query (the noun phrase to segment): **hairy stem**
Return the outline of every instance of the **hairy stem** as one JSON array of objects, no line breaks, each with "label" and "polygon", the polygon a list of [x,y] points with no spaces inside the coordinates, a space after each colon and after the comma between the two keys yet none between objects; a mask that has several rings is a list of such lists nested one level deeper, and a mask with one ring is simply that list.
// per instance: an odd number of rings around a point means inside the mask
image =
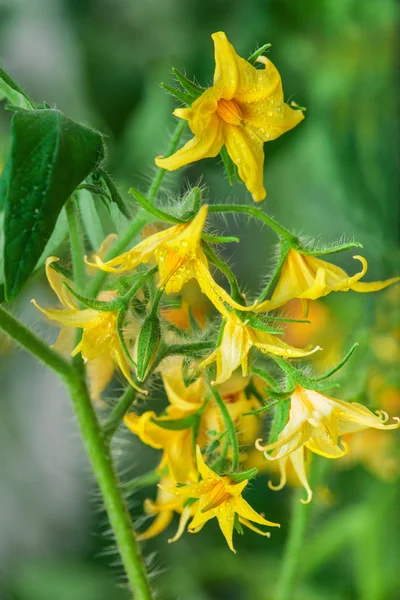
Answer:
[{"label": "hairy stem", "polygon": [[[166,169],[159,168],[152,182],[148,191],[147,197],[150,202],[153,202],[157,194],[164,177],[166,173]],[[180,121],[177,125],[171,138],[169,147],[165,155],[167,157],[173,154],[186,127],[186,121]]]},{"label": "hairy stem", "polygon": [[58,374],[64,381],[69,389],[75,413],[89,459],[102,495],[103,500],[132,591],[135,595],[135,600],[151,600],[152,596],[139,546],[135,538],[129,513],[124,501],[119,482],[113,466],[111,454],[105,442],[91,402],[83,370],[81,365],[74,366],[53,350],[49,348],[33,333],[4,309],[0,306],[0,326],[3,331],[24,348]]},{"label": "hairy stem", "polygon": [[269,227],[277,233],[277,235],[284,239],[294,241],[294,235],[290,232],[271,217],[266,214],[259,209],[251,206],[241,205],[218,205],[217,204],[209,206],[209,213],[242,213],[247,214],[264,222]]},{"label": "hairy stem", "polygon": [[264,289],[260,294],[256,302],[260,303],[266,299],[278,278],[284,264],[288,255],[290,249],[290,245],[286,241],[282,241],[280,248],[280,254],[278,262],[270,279],[268,283]]}]

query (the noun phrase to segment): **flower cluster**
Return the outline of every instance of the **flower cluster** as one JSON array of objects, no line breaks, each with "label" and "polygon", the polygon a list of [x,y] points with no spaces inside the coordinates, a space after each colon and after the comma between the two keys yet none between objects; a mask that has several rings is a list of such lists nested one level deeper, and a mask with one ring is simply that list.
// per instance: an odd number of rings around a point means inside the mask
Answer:
[{"label": "flower cluster", "polygon": [[[200,189],[194,188],[169,214],[135,190],[131,191],[140,205],[163,225],[127,251],[107,260],[102,250],[87,260],[88,276],[100,271],[111,276],[102,290],[92,299],[79,294],[55,257],[46,260],[47,278],[63,309],[39,309],[53,321],[62,324],[58,348],[69,327],[77,338],[71,356],[81,355],[90,370],[92,397],[99,401],[117,368],[137,395],[148,393],[149,383],[154,378],[162,380],[167,404],[161,414],[146,408],[144,400],[125,409],[124,424],[142,442],[160,452],[160,460],[153,477],[159,484],[156,500],[145,502],[145,512],[156,519],[139,537],[146,540],[160,533],[169,525],[175,513],[180,515],[178,531],[170,541],[178,540],[186,528],[194,534],[215,516],[230,549],[234,551],[233,532],[243,533],[243,526],[268,537],[269,531],[258,528],[280,526],[257,513],[242,497],[250,479],[258,474],[252,463],[255,451],[265,464],[277,463],[281,474],[280,485],[269,484],[275,491],[285,486],[289,467],[306,490],[305,503],[313,499],[306,456],[313,453],[333,460],[346,456],[349,444],[341,438],[371,429],[381,430],[399,428],[400,419],[388,424],[388,415],[383,410],[375,414],[363,404],[335,399],[323,393],[329,378],[349,359],[354,347],[329,373],[312,375],[292,361],[330,350],[319,346],[298,348],[283,339],[282,321],[295,321],[272,312],[298,300],[306,317],[310,303],[333,292],[376,292],[396,282],[399,278],[378,282],[362,282],[368,266],[364,257],[355,255],[362,269],[352,276],[320,256],[360,245],[354,243],[323,249],[305,243],[254,206],[204,204]],[[213,34],[216,63],[213,86],[204,90],[177,72],[182,89],[174,92],[188,106],[176,109],[175,116],[188,122],[194,137],[182,148],[167,158],[155,158],[158,166],[169,171],[220,153],[227,169],[232,168],[257,202],[266,196],[263,181],[263,145],[298,125],[304,118],[302,109],[284,103],[281,78],[276,68],[260,51],[247,60],[238,56],[223,32]],[[273,229],[279,238],[280,258],[268,285],[252,303],[247,300],[229,266],[214,252],[213,245],[234,240],[207,234],[207,219],[211,213],[230,212],[249,214]],[[214,271],[221,271],[230,285],[229,293],[217,282]],[[310,322],[299,319],[299,324],[306,329]]]}]

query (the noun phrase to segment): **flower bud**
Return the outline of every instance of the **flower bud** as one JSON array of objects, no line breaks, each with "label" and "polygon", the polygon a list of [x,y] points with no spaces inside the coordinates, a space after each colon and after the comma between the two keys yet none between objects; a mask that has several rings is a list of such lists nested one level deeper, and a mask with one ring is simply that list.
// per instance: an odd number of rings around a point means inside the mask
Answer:
[{"label": "flower bud", "polygon": [[146,377],[154,361],[161,339],[161,330],[159,318],[155,315],[149,315],[144,321],[136,341],[134,352],[134,360],[137,366],[137,379],[142,382]]}]

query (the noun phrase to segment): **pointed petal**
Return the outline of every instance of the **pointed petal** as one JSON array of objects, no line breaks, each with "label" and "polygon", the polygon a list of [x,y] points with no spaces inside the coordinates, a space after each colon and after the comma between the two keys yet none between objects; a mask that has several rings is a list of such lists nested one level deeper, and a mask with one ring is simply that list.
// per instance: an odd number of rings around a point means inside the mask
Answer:
[{"label": "pointed petal", "polygon": [[225,502],[218,508],[216,514],[219,525],[222,532],[226,540],[229,547],[232,552],[236,553],[236,552],[233,546],[233,538],[234,516],[235,511],[234,504],[235,501],[233,499]]},{"label": "pointed petal", "polygon": [[211,468],[207,466],[203,459],[199,445],[196,445],[197,468],[201,476],[204,480],[209,479],[216,481],[222,480]]},{"label": "pointed petal", "polygon": [[271,480],[268,481],[268,486],[271,490],[276,491],[283,489],[287,482],[287,467],[288,455],[285,456],[279,459],[278,463],[280,470],[280,480],[279,484],[276,485],[272,484]]},{"label": "pointed petal", "polygon": [[239,126],[224,124],[224,139],[228,154],[232,160],[237,166],[241,178],[252,195],[254,200],[258,202],[264,199],[266,194],[263,184],[264,153],[263,148],[263,141],[250,128],[246,128]]},{"label": "pointed petal", "polygon": [[391,285],[400,281],[400,277],[394,277],[384,281],[374,282],[357,282],[351,285],[351,290],[358,292],[374,292],[379,291]]},{"label": "pointed petal", "polygon": [[92,309],[79,310],[77,309],[65,310],[56,310],[51,309],[47,310],[43,309],[37,304],[35,300],[31,300],[32,304],[50,319],[58,322],[70,327],[84,328],[98,318],[100,312]]},{"label": "pointed petal", "polygon": [[265,519],[260,515],[241,497],[234,499],[234,511],[238,513],[241,516],[249,520],[263,525],[275,527],[280,527],[280,524],[269,521]]},{"label": "pointed petal", "polygon": [[206,158],[210,158],[218,156],[223,144],[221,120],[214,113],[208,120],[209,122],[207,127],[202,133],[202,135],[196,135],[179,150],[169,157],[165,158],[159,156],[155,158],[155,162],[158,167],[171,171],[175,170],[190,163]]},{"label": "pointed petal", "polygon": [[176,533],[172,538],[168,539],[168,543],[172,543],[176,541],[181,537],[185,530],[187,522],[188,522],[192,514],[192,507],[185,507],[181,515],[179,522],[178,528]]},{"label": "pointed petal", "polygon": [[265,142],[271,141],[277,138],[286,132],[292,129],[304,119],[304,115],[301,110],[295,110],[283,102],[279,104],[272,105],[263,100],[249,104],[241,104],[243,119],[247,127],[252,129],[255,135]]},{"label": "pointed petal", "polygon": [[282,341],[279,337],[269,333],[252,330],[252,334],[251,335],[253,343],[261,352],[274,354],[280,356],[292,358],[307,356],[322,349],[318,346],[310,350],[302,350],[291,346]]},{"label": "pointed petal", "polygon": [[110,354],[104,354],[88,362],[87,366],[90,394],[92,399],[100,404],[101,400],[101,395],[105,388],[107,387],[111,380],[115,371],[115,367],[114,362]]},{"label": "pointed petal", "polygon": [[184,120],[189,120],[192,110],[191,108],[178,108],[173,111],[173,115]]},{"label": "pointed petal", "polygon": [[52,256],[46,259],[45,268],[46,276],[51,287],[57,296],[63,306],[72,310],[76,309],[78,308],[76,300],[73,295],[64,284],[64,282],[71,284],[69,280],[60,273],[54,270],[51,266],[52,263],[59,261],[59,258]]},{"label": "pointed petal", "polygon": [[312,499],[313,492],[310,487],[307,477],[305,468],[304,451],[304,445],[297,450],[289,455],[289,459],[291,460],[294,470],[301,484],[305,489],[307,493],[307,496],[305,500],[301,499],[300,501],[304,504],[308,504]]},{"label": "pointed petal", "polygon": [[137,541],[142,541],[150,539],[158,535],[164,531],[172,521],[174,513],[173,511],[166,510],[159,513],[156,517],[153,522],[145,532],[136,535]]},{"label": "pointed petal", "polygon": [[239,517],[239,522],[251,530],[257,533],[258,534],[269,538],[271,534],[269,531],[265,532],[258,528],[252,523],[248,520],[243,517]]}]

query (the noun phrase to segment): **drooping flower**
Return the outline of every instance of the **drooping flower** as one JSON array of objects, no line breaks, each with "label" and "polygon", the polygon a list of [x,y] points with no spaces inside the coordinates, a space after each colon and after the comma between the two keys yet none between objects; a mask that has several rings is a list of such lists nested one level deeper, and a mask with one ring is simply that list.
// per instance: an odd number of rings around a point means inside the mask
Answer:
[{"label": "drooping flower", "polygon": [[264,353],[268,353],[283,357],[295,358],[307,356],[320,348],[317,347],[309,351],[297,349],[285,343],[277,336],[267,332],[254,329],[245,321],[241,321],[234,313],[230,313],[224,328],[221,343],[200,365],[200,367],[206,366],[215,361],[217,364],[217,376],[214,384],[219,384],[230,378],[233,372],[237,367],[241,366],[243,375],[246,376],[248,369],[248,357],[250,350],[253,346]]},{"label": "drooping flower", "polygon": [[154,422],[156,418],[159,422],[166,421],[167,426],[169,421],[189,417],[202,408],[205,400],[205,384],[202,376],[186,387],[182,375],[182,361],[172,361],[162,370],[163,383],[170,403],[166,410],[166,416],[158,418],[154,411],[146,411],[140,416],[133,412],[126,414],[124,421],[126,426],[146,444],[156,449],[163,450],[163,457],[158,468],[161,472],[167,465],[171,475],[176,482],[183,483],[189,481],[197,481],[198,477],[195,460],[191,426],[181,429],[167,429]]},{"label": "drooping flower", "polygon": [[185,507],[185,498],[177,496],[168,489],[176,485],[170,475],[166,475],[161,479],[157,495],[156,501],[146,500],[144,504],[144,510],[147,515],[154,515],[155,519],[145,532],[137,535],[137,539],[140,541],[148,540],[162,533],[171,523],[175,513],[180,514],[180,518],[178,528],[174,537],[168,540],[170,543],[178,540],[184,531],[187,523],[190,518],[194,516],[196,510],[195,503],[189,503]]},{"label": "drooping flower", "polygon": [[[56,343],[60,346],[61,338],[65,337],[65,328],[83,328],[82,338],[72,351],[70,356],[75,356],[80,353],[85,361],[95,361],[101,359],[96,366],[104,370],[104,362],[107,367],[101,376],[101,386],[99,381],[95,390],[96,396],[104,389],[112,375],[110,367],[110,361],[117,365],[130,384],[138,391],[142,391],[133,380],[130,373],[130,367],[119,338],[117,330],[117,311],[102,311],[91,309],[79,310],[74,296],[64,284],[67,280],[63,275],[52,268],[51,264],[60,260],[55,257],[49,257],[46,261],[46,274],[50,285],[65,309],[43,309],[32,299],[32,303],[51,320],[61,324],[62,326],[59,338]],[[91,376],[95,377],[97,368],[95,369]]]},{"label": "drooping flower", "polygon": [[253,523],[273,527],[279,527],[279,524],[268,521],[259,515],[242,497],[242,493],[248,482],[247,478],[238,484],[227,476],[220,476],[205,464],[199,446],[196,447],[197,469],[202,479],[199,483],[176,487],[171,491],[175,496],[187,499],[198,499],[195,515],[189,524],[188,530],[193,533],[197,533],[202,528],[206,522],[215,517],[217,518],[220,528],[231,550],[235,552],[233,545],[233,532],[236,517],[241,525],[243,525],[262,535],[269,537],[270,533],[255,527]]},{"label": "drooping flower", "polygon": [[[312,452],[331,459],[343,457],[348,451],[346,444],[340,439],[342,435],[358,432],[369,428],[380,429],[395,429],[400,427],[400,419],[395,417],[395,424],[385,424],[388,419],[388,415],[382,411],[378,411],[376,415],[364,406],[355,402],[351,403],[334,399],[312,390],[307,390],[298,385],[291,397],[291,405],[288,423],[279,435],[277,441],[271,444],[262,445],[261,440],[256,440],[256,448],[264,452],[266,460],[279,460],[282,474],[281,483],[277,489],[281,489],[285,484],[285,476],[288,457],[296,473],[306,489],[308,494],[307,502],[311,500],[312,494],[306,476],[304,465],[304,449],[307,448]],[[270,456],[269,451],[274,451]]]},{"label": "drooping flower", "polygon": [[239,57],[223,32],[217,32],[212,35],[215,49],[215,69],[213,86],[209,88],[188,108],[179,108],[174,111],[175,116],[187,120],[194,137],[182,148],[168,158],[156,157],[156,165],[170,171],[204,158],[217,156],[224,145],[232,161],[237,165],[240,176],[255,201],[264,200],[266,193],[263,184],[264,142],[273,140],[294,127],[304,118],[302,111],[291,108],[284,102],[281,78],[277,69],[266,57],[260,56],[257,60],[266,67],[262,70],[257,69],[244,59]]},{"label": "drooping flower", "polygon": [[208,206],[204,205],[193,220],[187,223],[173,226],[161,232],[152,235],[141,242],[131,250],[105,263],[101,260],[100,256],[95,256],[96,265],[104,271],[119,273],[134,270],[140,263],[147,263],[153,256],[158,264],[160,279],[159,286],[165,289],[166,294],[179,293],[185,283],[192,279],[196,279],[202,291],[223,315],[229,314],[225,304],[243,310],[251,310],[251,307],[243,307],[233,300],[214,280],[210,272],[207,259],[201,247],[201,237],[208,210]]},{"label": "drooping flower", "polygon": [[400,281],[400,277],[395,277],[381,282],[362,282],[358,281],[365,275],[368,267],[367,262],[362,256],[353,256],[363,264],[361,271],[352,276],[348,276],[344,270],[332,264],[310,255],[303,254],[291,248],[283,266],[276,286],[271,298],[257,305],[254,311],[259,312],[264,312],[272,310],[284,305],[292,299],[297,298],[306,303],[310,300],[314,300],[333,292],[352,290],[356,292],[372,292],[381,290],[395,282]]}]

